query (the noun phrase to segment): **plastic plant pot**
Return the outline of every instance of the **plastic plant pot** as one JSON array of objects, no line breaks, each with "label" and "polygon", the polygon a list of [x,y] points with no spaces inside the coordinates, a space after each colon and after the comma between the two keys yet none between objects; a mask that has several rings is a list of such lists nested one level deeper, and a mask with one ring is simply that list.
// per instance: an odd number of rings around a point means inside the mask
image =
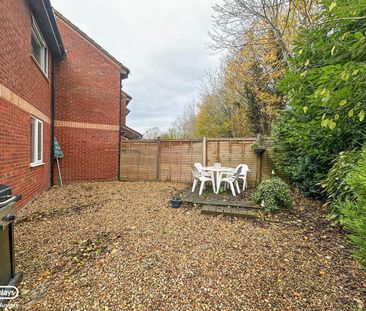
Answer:
[{"label": "plastic plant pot", "polygon": [[265,152],[265,148],[261,147],[257,148],[254,149],[254,150],[256,154],[260,156],[261,155]]},{"label": "plastic plant pot", "polygon": [[182,200],[171,200],[172,208],[179,208],[181,206],[182,202]]}]

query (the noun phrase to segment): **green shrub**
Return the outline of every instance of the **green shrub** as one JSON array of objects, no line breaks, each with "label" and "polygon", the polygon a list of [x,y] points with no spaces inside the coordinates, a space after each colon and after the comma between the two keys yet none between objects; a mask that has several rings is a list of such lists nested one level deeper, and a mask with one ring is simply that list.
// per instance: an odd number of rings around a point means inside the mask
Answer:
[{"label": "green shrub", "polygon": [[296,186],[301,192],[307,196],[322,199],[325,197],[324,189],[322,189],[321,184],[327,177],[328,172],[331,168],[334,161],[341,151],[359,148],[366,138],[366,127],[357,121],[347,120],[339,120],[337,129],[331,130],[321,126],[321,120],[324,110],[319,108],[309,109],[305,115],[301,107],[293,105],[292,107],[283,112],[274,127],[274,137],[275,147],[274,158],[276,170],[284,172],[292,184]]},{"label": "green shrub", "polygon": [[277,169],[286,173],[290,181],[295,185],[306,195],[323,199],[324,193],[320,183],[326,178],[333,161],[341,151],[358,148],[365,142],[366,136],[365,116],[366,108],[366,94],[365,90],[366,80],[366,19],[358,19],[366,14],[366,0],[322,0],[320,7],[319,23],[315,23],[311,29],[304,29],[298,33],[292,56],[289,60],[289,69],[284,78],[278,86],[279,90],[284,93],[288,105],[286,110],[282,113],[275,128],[276,163]]},{"label": "green shrub", "polygon": [[333,162],[333,166],[329,171],[327,177],[321,184],[326,194],[328,202],[331,207],[331,219],[338,219],[340,216],[340,212],[338,208],[339,204],[346,201],[347,199],[352,201],[354,197],[350,186],[347,184],[346,179],[347,175],[353,170],[357,161],[360,156],[360,150],[350,150],[352,151],[341,152],[338,156]]},{"label": "green shrub", "polygon": [[341,213],[340,221],[351,233],[349,237],[355,245],[356,249],[353,256],[363,265],[366,267],[366,147],[364,147],[359,160],[352,171],[346,176],[346,183],[350,188],[354,196],[354,200],[352,201],[348,199],[344,202],[339,204],[338,207]]},{"label": "green shrub", "polygon": [[281,208],[285,208],[289,209],[293,207],[293,203],[292,194],[290,189],[288,185],[278,177],[273,177],[273,178],[263,181],[258,187],[253,197],[254,201],[258,204],[264,204],[265,211],[273,211],[277,210]]}]

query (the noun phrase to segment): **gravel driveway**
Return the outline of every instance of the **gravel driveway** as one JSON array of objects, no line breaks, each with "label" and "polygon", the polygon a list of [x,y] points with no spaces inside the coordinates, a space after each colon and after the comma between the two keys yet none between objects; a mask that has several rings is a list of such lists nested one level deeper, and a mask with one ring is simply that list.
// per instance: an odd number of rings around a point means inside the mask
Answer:
[{"label": "gravel driveway", "polygon": [[20,310],[246,310],[362,310],[366,294],[366,274],[350,256],[347,240],[338,227],[329,225],[319,204],[315,202],[297,199],[296,210],[290,214],[280,214],[259,220],[235,219],[202,215],[197,207],[186,206],[176,210],[169,208],[169,200],[175,188],[182,190],[186,185],[166,183],[127,183],[112,182],[74,184],[59,188],[51,189],[20,211],[16,231],[16,248],[17,270],[25,273],[21,288],[21,296],[17,301]]}]

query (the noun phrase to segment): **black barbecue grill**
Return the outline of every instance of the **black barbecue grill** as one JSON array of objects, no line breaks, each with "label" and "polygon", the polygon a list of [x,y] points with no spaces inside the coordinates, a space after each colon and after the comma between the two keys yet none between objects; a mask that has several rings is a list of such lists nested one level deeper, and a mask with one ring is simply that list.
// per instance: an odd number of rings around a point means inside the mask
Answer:
[{"label": "black barbecue grill", "polygon": [[[0,185],[0,286],[16,286],[20,281],[21,277],[21,273],[15,273],[14,258],[14,230],[15,212],[15,208],[16,202],[20,200],[21,196],[17,195],[13,195],[10,187],[4,185]],[[0,305],[7,301],[2,301],[0,296]]]}]

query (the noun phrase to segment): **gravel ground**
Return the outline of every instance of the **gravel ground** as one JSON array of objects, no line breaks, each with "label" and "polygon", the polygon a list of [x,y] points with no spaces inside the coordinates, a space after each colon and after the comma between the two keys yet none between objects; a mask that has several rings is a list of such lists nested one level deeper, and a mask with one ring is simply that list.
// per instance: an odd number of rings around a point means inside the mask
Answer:
[{"label": "gravel ground", "polygon": [[366,274],[350,256],[347,240],[338,227],[332,226],[324,219],[325,215],[318,203],[298,198],[295,211],[289,214],[279,214],[255,220],[207,216],[201,214],[198,208],[187,206],[177,209],[170,208],[169,198],[176,189],[182,190],[186,185],[162,183],[124,183],[113,182],[73,184],[47,191],[35,201],[21,210],[16,228],[16,248],[17,270],[25,273],[21,288],[21,297],[16,300],[20,310],[254,310],[362,310],[366,302]]}]

